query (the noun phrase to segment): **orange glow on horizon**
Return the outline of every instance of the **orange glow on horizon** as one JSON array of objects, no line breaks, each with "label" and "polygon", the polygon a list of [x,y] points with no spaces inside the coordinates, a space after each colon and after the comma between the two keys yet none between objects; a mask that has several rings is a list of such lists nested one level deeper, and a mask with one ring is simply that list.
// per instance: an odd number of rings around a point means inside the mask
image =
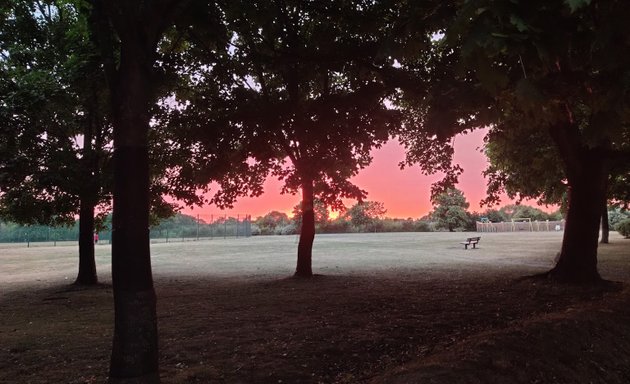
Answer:
[{"label": "orange glow on horizon", "polygon": [[[430,198],[430,190],[431,184],[441,179],[442,175],[423,176],[418,166],[400,169],[398,165],[404,158],[404,148],[394,139],[378,149],[373,150],[373,163],[351,180],[369,193],[366,200],[383,202],[387,211],[386,216],[394,218],[412,218],[416,219],[428,214],[432,209]],[[470,205],[469,211],[482,211],[487,208],[480,208],[480,201],[485,197],[486,181],[482,174],[487,165],[487,158],[480,150],[483,145],[483,139],[487,129],[479,129],[465,135],[457,135],[454,140],[455,149],[454,162],[461,165],[464,170],[456,187],[463,191]],[[300,201],[300,195],[280,195],[282,182],[270,177],[264,184],[264,194],[256,198],[241,198],[231,210],[221,211],[215,207],[185,208],[182,213],[209,217],[246,215],[250,215],[254,219],[274,210],[284,212],[291,218],[293,209]],[[512,204],[513,200],[503,197],[502,205]],[[347,207],[354,205],[354,201],[344,201]],[[330,218],[338,217],[339,212],[331,212]],[[538,207],[547,211],[556,207]],[[527,205],[536,205],[534,201],[527,201]]]}]

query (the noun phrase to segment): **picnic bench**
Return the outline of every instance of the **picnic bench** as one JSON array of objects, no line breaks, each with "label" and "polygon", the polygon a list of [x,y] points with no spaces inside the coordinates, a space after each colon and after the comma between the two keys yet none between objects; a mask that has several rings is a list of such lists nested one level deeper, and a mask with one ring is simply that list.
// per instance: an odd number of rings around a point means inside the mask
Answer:
[{"label": "picnic bench", "polygon": [[466,241],[462,242],[459,243],[465,245],[465,249],[467,249],[469,245],[472,245],[473,248],[475,248],[477,243],[479,243],[480,239],[480,237],[469,237],[471,238],[467,238]]}]

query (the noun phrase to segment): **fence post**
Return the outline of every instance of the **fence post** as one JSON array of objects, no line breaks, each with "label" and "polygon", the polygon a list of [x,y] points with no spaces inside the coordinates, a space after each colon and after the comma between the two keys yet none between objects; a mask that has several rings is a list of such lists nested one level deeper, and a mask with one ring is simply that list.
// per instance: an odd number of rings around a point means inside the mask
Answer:
[{"label": "fence post", "polygon": [[225,214],[224,217],[224,239],[228,238],[227,237],[227,214]]},{"label": "fence post", "polygon": [[196,240],[199,241],[199,214],[197,214],[197,233]]}]

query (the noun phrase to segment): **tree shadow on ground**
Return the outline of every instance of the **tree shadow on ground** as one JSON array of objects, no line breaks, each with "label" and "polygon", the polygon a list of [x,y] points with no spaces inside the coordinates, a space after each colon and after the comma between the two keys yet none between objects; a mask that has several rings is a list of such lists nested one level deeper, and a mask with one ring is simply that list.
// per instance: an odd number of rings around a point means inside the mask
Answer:
[{"label": "tree shadow on ground", "polygon": [[[401,365],[417,362],[454,359],[462,351],[480,345],[476,338],[488,340],[503,333],[510,342],[491,350],[495,357],[511,351],[508,347],[537,341],[523,336],[524,323],[550,318],[549,325],[554,330],[555,316],[580,312],[583,308],[617,306],[626,294],[595,287],[579,287],[519,279],[512,273],[487,273],[481,270],[462,273],[435,270],[424,273],[397,271],[375,274],[318,276],[312,279],[298,279],[281,276],[251,276],[236,278],[207,278],[191,276],[156,276],[161,356],[161,374],[164,383],[222,382],[226,383],[329,382],[346,383],[365,382],[387,377]],[[2,345],[0,353],[0,381],[92,383],[106,381],[113,324],[113,305],[111,287],[103,285],[92,289],[77,289],[61,286],[14,291],[0,300]],[[502,365],[503,359],[486,366]],[[528,356],[513,355],[520,361]],[[545,353],[533,348],[532,353]],[[544,361],[546,356],[533,356]]]}]

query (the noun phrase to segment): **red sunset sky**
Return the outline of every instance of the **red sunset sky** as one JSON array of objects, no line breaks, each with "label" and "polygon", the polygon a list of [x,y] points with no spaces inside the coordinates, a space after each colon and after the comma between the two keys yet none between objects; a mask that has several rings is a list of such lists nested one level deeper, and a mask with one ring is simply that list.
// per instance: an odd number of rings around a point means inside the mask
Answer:
[{"label": "red sunset sky", "polygon": [[[367,200],[383,202],[387,211],[387,216],[401,218],[419,218],[427,214],[432,208],[430,201],[430,185],[435,181],[440,179],[441,175],[424,176],[417,167],[399,170],[398,164],[404,157],[404,150],[397,141],[391,141],[382,147],[373,151],[373,163],[367,168],[363,170],[352,180],[360,187],[368,192]],[[482,211],[478,203],[485,197],[486,180],[481,175],[487,164],[486,156],[480,152],[486,130],[479,129],[465,135],[455,136],[455,162],[460,164],[464,169],[457,186],[465,195],[472,211]],[[215,216],[228,214],[233,216],[249,214],[254,218],[261,216],[273,210],[277,210],[290,214],[293,208],[301,200],[298,195],[280,195],[281,183],[274,179],[269,179],[265,184],[265,193],[257,198],[242,198],[235,205],[234,210],[222,211],[213,206],[185,210],[181,213],[195,215],[199,214],[202,219],[209,220],[211,214]],[[506,198],[502,204],[511,203]],[[351,200],[346,206],[354,204]]]}]

